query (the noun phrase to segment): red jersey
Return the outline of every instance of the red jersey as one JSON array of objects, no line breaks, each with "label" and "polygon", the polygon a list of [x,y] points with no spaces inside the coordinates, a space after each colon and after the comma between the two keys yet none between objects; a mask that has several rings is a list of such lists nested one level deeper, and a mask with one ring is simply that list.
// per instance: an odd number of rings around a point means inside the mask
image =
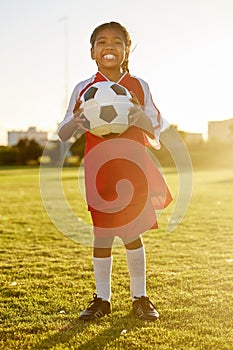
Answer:
[{"label": "red jersey", "polygon": [[[100,237],[105,237],[111,235],[127,236],[140,234],[147,230],[158,227],[155,212],[156,209],[163,209],[171,202],[172,198],[164,179],[148,152],[146,147],[147,141],[146,133],[141,129],[131,125],[124,133],[116,136],[98,137],[86,131],[86,141],[84,162],[85,174],[86,195],[88,206],[92,216],[95,234]],[[147,82],[126,73],[117,83],[134,92],[145,112],[152,121],[155,132],[155,143],[158,147],[158,137],[162,121],[158,110],[153,102]],[[95,76],[78,84],[75,88],[72,95],[67,113],[64,120],[60,125],[60,128],[73,117],[73,109],[77,99],[94,83],[109,80],[99,72]]]}]

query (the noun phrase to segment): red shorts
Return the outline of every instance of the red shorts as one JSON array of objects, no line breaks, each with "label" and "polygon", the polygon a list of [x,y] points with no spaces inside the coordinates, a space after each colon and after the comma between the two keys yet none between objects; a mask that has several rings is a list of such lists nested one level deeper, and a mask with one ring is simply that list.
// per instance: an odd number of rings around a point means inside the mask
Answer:
[{"label": "red shorts", "polygon": [[150,200],[145,207],[139,204],[135,205],[128,206],[124,209],[118,212],[109,213],[105,212],[100,212],[95,210],[91,212],[92,219],[94,227],[94,236],[100,238],[104,238],[118,236],[125,240],[133,237],[138,236],[146,231],[152,229],[158,228],[156,214],[153,206]]}]

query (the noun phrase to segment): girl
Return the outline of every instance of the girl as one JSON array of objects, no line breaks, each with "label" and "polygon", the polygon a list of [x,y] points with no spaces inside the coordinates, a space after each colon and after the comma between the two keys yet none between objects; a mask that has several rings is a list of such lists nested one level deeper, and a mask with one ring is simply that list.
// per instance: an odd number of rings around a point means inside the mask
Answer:
[{"label": "girl", "polygon": [[[146,271],[145,252],[141,234],[147,230],[157,228],[155,209],[161,209],[167,206],[172,199],[169,191],[163,178],[146,152],[146,146],[149,140],[155,148],[159,148],[158,138],[162,121],[159,111],[153,103],[148,84],[143,80],[129,74],[128,63],[131,41],[128,31],[116,21],[99,25],[93,32],[90,39],[91,47],[91,58],[97,63],[98,72],[90,78],[77,84],[72,94],[67,112],[58,129],[58,134],[62,141],[66,141],[79,129],[85,131],[86,138],[85,155],[84,159],[86,191],[88,206],[88,210],[90,210],[94,229],[94,240],[93,259],[96,288],[96,293],[90,305],[80,315],[80,320],[91,320],[110,313],[112,256],[112,246],[115,235],[119,236],[125,245],[127,261],[130,277],[130,288],[133,311],[140,319],[157,320],[159,315],[146,293]],[[82,111],[80,97],[93,83],[109,80],[120,84],[129,90],[132,97],[131,101],[136,106],[130,109],[129,123],[130,127],[121,135],[111,134],[105,137],[97,137],[85,129],[84,121],[81,117]],[[129,200],[129,190],[121,192],[121,200],[123,197],[123,205],[112,206],[117,196],[115,186],[121,179],[127,179],[133,186],[133,193]],[[110,153],[114,150],[119,155],[106,162],[94,178],[96,171],[95,159]],[[93,186],[96,182],[97,191],[108,205],[105,209],[100,201],[93,206]],[[90,155],[96,150],[94,157]]]}]

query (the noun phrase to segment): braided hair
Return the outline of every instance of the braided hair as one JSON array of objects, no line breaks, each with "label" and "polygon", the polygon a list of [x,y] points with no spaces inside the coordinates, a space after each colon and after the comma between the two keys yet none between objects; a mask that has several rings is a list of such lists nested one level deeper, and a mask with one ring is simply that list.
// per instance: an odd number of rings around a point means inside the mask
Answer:
[{"label": "braided hair", "polygon": [[126,58],[125,59],[121,65],[121,66],[123,73],[128,72],[129,72],[128,63],[128,57],[130,52],[131,44],[131,39],[129,34],[125,27],[120,24],[120,23],[111,21],[113,22],[111,22],[102,24],[95,28],[90,38],[90,42],[92,47],[93,48],[97,35],[103,30],[107,28],[110,29],[114,29],[120,31],[122,34],[124,39],[125,45]]}]

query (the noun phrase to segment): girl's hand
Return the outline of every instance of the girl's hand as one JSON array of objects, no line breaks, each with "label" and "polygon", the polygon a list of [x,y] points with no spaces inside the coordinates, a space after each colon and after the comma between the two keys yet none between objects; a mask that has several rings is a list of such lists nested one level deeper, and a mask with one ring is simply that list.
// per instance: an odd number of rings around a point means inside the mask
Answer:
[{"label": "girl's hand", "polygon": [[140,106],[140,104],[135,93],[132,91],[130,91],[131,96],[132,96],[130,100],[135,106]]},{"label": "girl's hand", "polygon": [[134,125],[140,128],[147,134],[151,137],[154,138],[154,132],[152,123],[150,119],[145,113],[138,100],[137,97],[134,92],[130,91],[132,97],[130,100],[134,105],[134,107],[131,107],[129,111],[129,125]]},{"label": "girl's hand", "polygon": [[141,124],[145,118],[149,119],[148,118],[144,112],[134,92],[130,91],[130,93],[132,97],[130,100],[134,105],[134,107],[131,107],[129,111],[129,123],[130,125],[134,125]]},{"label": "girl's hand", "polygon": [[88,121],[87,120],[82,114],[84,110],[83,108],[80,108],[80,106],[82,102],[79,97],[78,100],[77,100],[73,110],[73,119],[72,121],[76,129],[80,129],[85,130],[85,131],[89,129]]}]

